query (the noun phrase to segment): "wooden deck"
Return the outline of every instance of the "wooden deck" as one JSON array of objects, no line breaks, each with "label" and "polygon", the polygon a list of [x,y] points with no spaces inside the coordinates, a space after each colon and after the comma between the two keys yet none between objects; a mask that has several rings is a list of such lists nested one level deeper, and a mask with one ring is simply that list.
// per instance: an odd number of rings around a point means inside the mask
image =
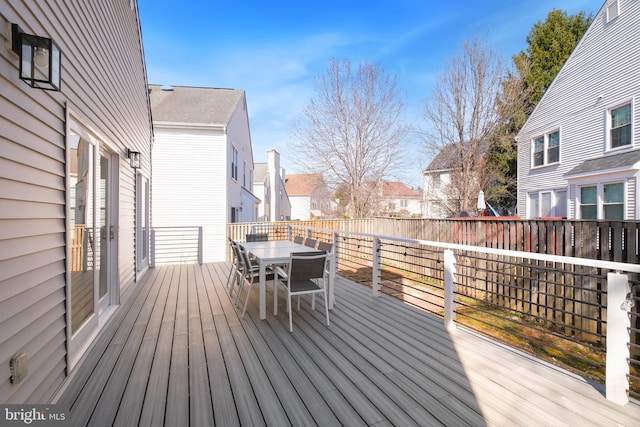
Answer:
[{"label": "wooden deck", "polygon": [[314,313],[304,300],[300,313],[294,312],[294,333],[289,333],[284,298],[277,317],[272,316],[272,294],[268,292],[268,317],[258,321],[257,288],[244,320],[224,289],[229,263],[156,267],[152,270],[106,326],[56,402],[70,407],[73,425],[171,426],[300,425],[390,425],[503,426],[524,425],[582,426],[640,425],[640,406],[631,403],[622,408],[604,400],[601,388],[562,370],[462,329],[449,333],[443,327],[443,321],[385,295],[373,299],[368,289],[339,277],[336,283],[336,307],[331,313],[331,327],[325,326],[321,301]]}]

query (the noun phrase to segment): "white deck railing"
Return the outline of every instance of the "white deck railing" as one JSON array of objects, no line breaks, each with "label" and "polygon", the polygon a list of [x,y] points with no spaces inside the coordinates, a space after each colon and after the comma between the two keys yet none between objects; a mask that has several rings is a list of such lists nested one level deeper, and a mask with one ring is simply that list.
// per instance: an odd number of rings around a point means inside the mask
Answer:
[{"label": "white deck railing", "polygon": [[[587,320],[597,324],[602,333],[598,335],[606,344],[606,395],[608,399],[622,405],[628,402],[630,368],[629,367],[631,340],[630,335],[634,301],[631,284],[640,272],[640,265],[499,249],[403,238],[390,236],[290,225],[278,225],[277,234],[287,239],[294,235],[302,235],[333,242],[337,265],[353,261],[358,265],[372,269],[370,279],[372,295],[377,298],[381,291],[383,271],[387,267],[402,266],[408,256],[412,258],[413,270],[438,269],[438,273],[429,273],[431,277],[438,277],[443,284],[442,293],[443,316],[446,328],[455,329],[457,308],[461,305],[457,298],[466,297],[462,288],[458,268],[463,267],[467,272],[477,260],[488,259],[487,264],[483,266],[485,273],[495,266],[497,262],[508,260],[507,265],[522,265],[530,273],[545,268],[539,266],[563,266],[559,273],[562,283],[591,279],[583,271],[578,279],[570,277],[573,271],[581,270],[602,272],[598,279],[602,288],[597,291],[595,299],[603,302],[595,309],[599,313],[604,313],[605,318]],[[407,253],[407,249],[400,255],[390,248],[426,249],[435,254],[428,261]],[[537,289],[516,289],[521,299],[533,298],[539,293]],[[241,234],[247,231],[238,224],[230,224],[230,237],[240,238],[233,235],[233,227],[237,227]],[[581,307],[597,304],[592,302],[584,303],[574,299],[571,303]],[[582,313],[572,313],[569,317],[580,320],[586,316]],[[555,301],[561,297],[547,293],[549,300]],[[269,226],[265,224],[259,227],[264,231]],[[515,285],[509,285],[513,291],[518,285],[516,280]]]}]

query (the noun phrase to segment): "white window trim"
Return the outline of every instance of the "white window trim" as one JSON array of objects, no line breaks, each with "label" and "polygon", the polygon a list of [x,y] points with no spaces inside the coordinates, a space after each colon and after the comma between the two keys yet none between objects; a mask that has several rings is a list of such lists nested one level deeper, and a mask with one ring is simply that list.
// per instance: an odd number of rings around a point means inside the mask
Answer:
[{"label": "white window trim", "polygon": [[580,188],[596,186],[597,191],[596,208],[597,216],[596,220],[603,221],[605,220],[604,215],[604,186],[610,184],[623,184],[623,216],[622,220],[628,220],[628,215],[627,210],[629,201],[628,200],[628,180],[623,178],[623,179],[618,178],[608,180],[593,182],[585,182],[577,184],[576,199],[576,211],[575,213],[576,219],[582,219],[580,206],[581,208]]},{"label": "white window trim", "polygon": [[[562,160],[562,131],[560,127],[554,128],[553,129],[542,134],[537,134],[531,138],[530,147],[531,152],[530,155],[530,164],[531,170],[543,168],[560,164]],[[558,161],[553,163],[548,162],[549,135],[554,133],[559,132],[559,143],[558,148],[559,152],[558,157]],[[534,165],[535,144],[535,140],[541,137],[541,135],[544,139],[543,156],[543,163],[540,165]]]},{"label": "white window trim", "polygon": [[[607,106],[605,113],[605,122],[606,126],[605,137],[605,152],[612,152],[628,150],[636,145],[634,138],[634,132],[635,128],[634,117],[635,105],[634,98],[630,98],[618,103]],[[628,104],[632,105],[631,106],[631,144],[613,148],[611,146],[611,114],[612,110],[616,109],[623,106]]]},{"label": "white window trim", "polygon": [[[565,191],[565,194],[568,194],[568,188],[554,188],[550,189],[546,189],[537,191],[533,191],[527,192],[527,203],[526,207],[528,216],[531,211],[531,194],[537,194],[538,198],[538,206],[535,218],[528,218],[531,219],[536,219],[545,217],[554,217],[558,216],[556,207],[558,203],[558,192]],[[542,198],[542,194],[551,194],[551,201],[550,199],[552,205],[550,215],[541,216]],[[565,204],[568,204],[568,199],[565,199]],[[568,206],[565,206],[565,213],[568,209]]]}]

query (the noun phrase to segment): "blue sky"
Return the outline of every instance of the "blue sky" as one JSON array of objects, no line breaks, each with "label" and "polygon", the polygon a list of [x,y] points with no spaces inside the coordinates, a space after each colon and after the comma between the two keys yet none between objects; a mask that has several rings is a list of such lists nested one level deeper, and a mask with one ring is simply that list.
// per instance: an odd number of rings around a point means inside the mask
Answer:
[{"label": "blue sky", "polygon": [[[312,82],[314,76],[325,71],[331,58],[348,59],[355,63],[366,61],[379,64],[390,74],[398,75],[398,85],[407,104],[407,121],[424,128],[423,105],[430,95],[436,74],[445,67],[449,58],[461,49],[463,41],[481,33],[509,63],[512,55],[526,48],[526,36],[535,22],[544,20],[551,9],[558,8],[574,14],[580,11],[596,14],[605,0],[464,0],[439,2],[424,0],[304,0],[290,1],[138,0],[149,83],[155,84],[232,88],[246,91],[255,162],[265,162],[267,150],[276,148],[281,154],[283,167],[290,173],[300,172],[287,159],[287,142],[291,120],[300,113],[313,93]],[[410,185],[421,185],[421,171],[430,161],[421,151],[419,139],[415,138],[410,141],[416,154],[401,179]]]}]

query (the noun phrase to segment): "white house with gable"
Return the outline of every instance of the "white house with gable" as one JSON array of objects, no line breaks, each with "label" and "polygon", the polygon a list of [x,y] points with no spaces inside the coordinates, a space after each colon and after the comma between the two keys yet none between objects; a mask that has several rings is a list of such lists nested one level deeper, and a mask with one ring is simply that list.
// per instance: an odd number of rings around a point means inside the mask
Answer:
[{"label": "white house with gable", "polygon": [[153,152],[154,169],[152,223],[154,228],[159,230],[164,227],[202,227],[202,262],[221,262],[226,259],[226,226],[228,222],[250,222],[256,219],[258,198],[252,193],[253,177],[253,158],[245,93],[241,90],[212,88],[150,85],[150,98],[155,137]]},{"label": "white house with gable", "polygon": [[638,179],[640,175],[640,59],[640,2],[636,0],[607,0],[518,135],[518,215],[523,218],[566,217],[573,219],[636,220],[640,217],[638,202]]}]

